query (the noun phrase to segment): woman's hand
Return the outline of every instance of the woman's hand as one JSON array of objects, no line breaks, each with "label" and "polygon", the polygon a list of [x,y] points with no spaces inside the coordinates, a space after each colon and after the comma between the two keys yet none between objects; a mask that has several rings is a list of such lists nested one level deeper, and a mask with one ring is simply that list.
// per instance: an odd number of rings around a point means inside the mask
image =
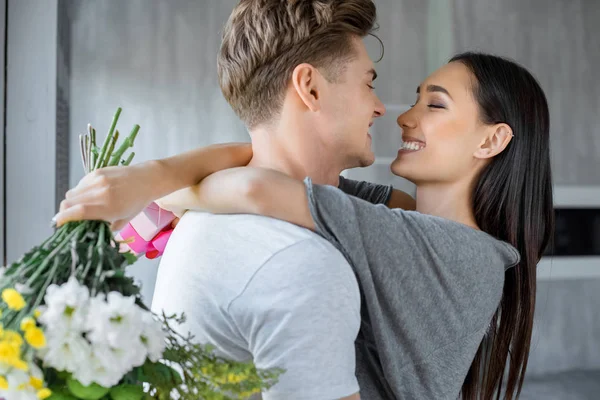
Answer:
[{"label": "woman's hand", "polygon": [[61,203],[59,212],[53,220],[59,226],[71,221],[84,220],[103,220],[111,223],[112,230],[118,230],[139,213],[154,200],[153,179],[157,173],[157,166],[151,163],[130,166],[110,167],[97,170],[87,175],[79,182],[77,186],[66,193],[66,198]]}]

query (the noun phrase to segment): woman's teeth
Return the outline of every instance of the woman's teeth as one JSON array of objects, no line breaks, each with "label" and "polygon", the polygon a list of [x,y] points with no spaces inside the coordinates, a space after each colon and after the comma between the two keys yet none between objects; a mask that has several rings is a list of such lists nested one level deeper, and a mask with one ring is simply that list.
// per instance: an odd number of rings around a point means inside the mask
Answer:
[{"label": "woman's teeth", "polygon": [[422,143],[418,142],[403,142],[400,149],[405,150],[415,151],[420,150],[426,146]]}]

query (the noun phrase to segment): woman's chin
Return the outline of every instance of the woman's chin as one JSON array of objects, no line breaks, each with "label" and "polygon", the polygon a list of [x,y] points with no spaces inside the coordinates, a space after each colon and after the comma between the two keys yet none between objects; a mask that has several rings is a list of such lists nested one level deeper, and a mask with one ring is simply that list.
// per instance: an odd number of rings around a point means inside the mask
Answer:
[{"label": "woman's chin", "polygon": [[397,158],[390,164],[390,169],[393,174],[414,183],[415,176],[413,169],[406,161]]}]

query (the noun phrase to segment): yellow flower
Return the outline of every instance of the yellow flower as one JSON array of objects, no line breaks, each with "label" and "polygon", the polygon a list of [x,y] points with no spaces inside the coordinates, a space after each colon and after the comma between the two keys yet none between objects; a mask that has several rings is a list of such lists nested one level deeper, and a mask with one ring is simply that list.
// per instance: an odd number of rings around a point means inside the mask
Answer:
[{"label": "yellow flower", "polygon": [[21,321],[20,328],[22,331],[26,331],[29,329],[36,327],[36,323],[33,318],[29,317],[26,317]]},{"label": "yellow flower", "polygon": [[17,332],[12,330],[5,330],[1,336],[0,337],[4,343],[5,342],[6,342],[13,346],[17,347],[18,349],[23,343],[23,339],[21,335]]},{"label": "yellow flower", "polygon": [[2,297],[3,301],[7,304],[9,308],[13,310],[18,311],[22,310],[26,305],[25,301],[21,295],[18,291],[12,288],[9,288],[2,291]]},{"label": "yellow flower", "polygon": [[26,372],[30,369],[29,368],[28,364],[24,361],[20,359],[15,359],[17,360],[14,360],[12,365],[13,367],[25,372]]},{"label": "yellow flower", "polygon": [[17,348],[7,341],[2,340],[4,341],[0,341],[0,363],[9,363],[9,360],[20,357],[19,356],[19,349]]},{"label": "yellow flower", "polygon": [[245,399],[251,396],[260,392],[260,389],[250,389],[252,390],[242,392],[240,393],[240,397]]},{"label": "yellow flower", "polygon": [[7,390],[8,388],[8,382],[4,376],[0,376],[0,390]]},{"label": "yellow flower", "polygon": [[52,394],[51,390],[47,388],[43,388],[37,392],[37,398],[41,400],[44,400],[51,396]]},{"label": "yellow flower", "polygon": [[16,346],[15,344],[5,340],[1,340],[0,343],[0,365],[4,364],[18,369],[24,371],[28,371],[28,364],[21,359],[20,346]]},{"label": "yellow flower", "polygon": [[36,349],[42,348],[46,346],[46,339],[44,333],[39,327],[33,327],[28,329],[25,333],[25,339],[27,343]]},{"label": "yellow flower", "polygon": [[35,309],[33,314],[35,319],[38,319],[41,315],[41,311],[39,309]]},{"label": "yellow flower", "polygon": [[227,381],[228,383],[232,383],[234,384],[242,382],[245,378],[242,374],[237,374],[229,373],[227,377]]},{"label": "yellow flower", "polygon": [[29,382],[32,387],[37,390],[41,390],[43,387],[43,381],[37,377],[31,376]]}]

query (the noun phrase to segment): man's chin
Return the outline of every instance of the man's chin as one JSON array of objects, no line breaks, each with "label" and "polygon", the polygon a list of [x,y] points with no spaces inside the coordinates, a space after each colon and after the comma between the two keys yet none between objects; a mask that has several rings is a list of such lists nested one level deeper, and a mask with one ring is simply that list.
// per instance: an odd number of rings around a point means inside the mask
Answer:
[{"label": "man's chin", "polygon": [[363,168],[366,167],[373,165],[375,162],[375,157],[373,153],[371,156],[361,158],[359,163],[359,167]]}]

